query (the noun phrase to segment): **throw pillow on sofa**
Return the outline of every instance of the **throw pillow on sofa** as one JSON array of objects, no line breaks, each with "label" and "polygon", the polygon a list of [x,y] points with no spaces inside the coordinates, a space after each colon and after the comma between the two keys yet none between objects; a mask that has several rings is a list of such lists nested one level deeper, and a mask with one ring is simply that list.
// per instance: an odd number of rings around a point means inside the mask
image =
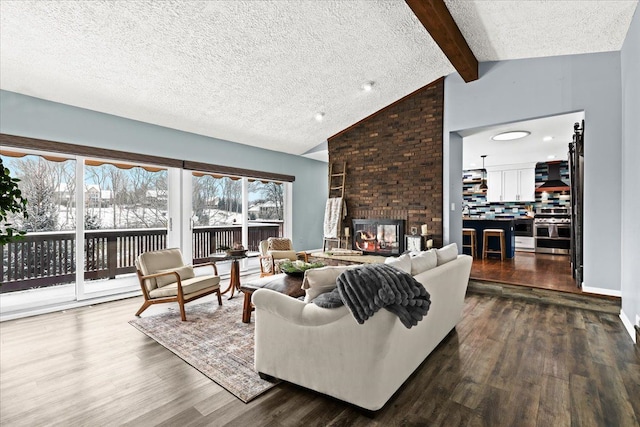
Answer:
[{"label": "throw pillow on sofa", "polygon": [[385,264],[388,264],[405,272],[411,274],[412,268],[411,258],[409,254],[404,254],[398,257],[389,257],[385,259]]},{"label": "throw pillow on sofa", "polygon": [[414,276],[423,272],[434,268],[438,265],[438,261],[437,254],[435,249],[431,249],[431,250],[419,252],[415,256],[411,257],[411,274]]},{"label": "throw pillow on sofa", "polygon": [[311,269],[305,271],[302,287],[305,291],[305,297],[304,302],[309,303],[319,295],[330,291],[336,287],[336,280],[340,274],[349,268],[353,268],[355,266],[328,266],[324,267]]},{"label": "throw pillow on sofa", "polygon": [[448,245],[436,250],[437,258],[437,265],[439,266],[451,261],[457,258],[458,254],[457,243],[452,243]]}]

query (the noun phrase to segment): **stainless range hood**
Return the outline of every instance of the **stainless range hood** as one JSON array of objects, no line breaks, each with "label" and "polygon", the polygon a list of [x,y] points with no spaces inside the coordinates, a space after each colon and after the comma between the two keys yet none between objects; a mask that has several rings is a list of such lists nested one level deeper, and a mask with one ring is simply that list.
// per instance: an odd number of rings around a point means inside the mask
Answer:
[{"label": "stainless range hood", "polygon": [[561,176],[560,171],[561,162],[547,162],[548,170],[548,177],[546,181],[540,186],[536,188],[535,192],[547,192],[568,191],[570,190],[570,186],[561,180]]}]

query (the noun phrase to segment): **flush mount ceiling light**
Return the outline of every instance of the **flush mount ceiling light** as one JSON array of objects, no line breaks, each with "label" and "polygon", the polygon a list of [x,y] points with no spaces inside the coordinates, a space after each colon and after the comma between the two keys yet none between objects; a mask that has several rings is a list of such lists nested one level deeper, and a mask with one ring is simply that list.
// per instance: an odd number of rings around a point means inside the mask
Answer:
[{"label": "flush mount ceiling light", "polygon": [[492,140],[499,141],[507,141],[519,139],[523,138],[531,134],[527,131],[507,131],[509,132],[504,132],[496,135],[492,137]]},{"label": "flush mount ceiling light", "polygon": [[323,121],[325,114],[324,112],[317,112],[314,117],[316,121],[320,122]]},{"label": "flush mount ceiling light", "polygon": [[374,83],[373,81],[369,81],[371,82],[366,82],[366,83],[362,85],[362,89],[367,92],[372,90]]}]

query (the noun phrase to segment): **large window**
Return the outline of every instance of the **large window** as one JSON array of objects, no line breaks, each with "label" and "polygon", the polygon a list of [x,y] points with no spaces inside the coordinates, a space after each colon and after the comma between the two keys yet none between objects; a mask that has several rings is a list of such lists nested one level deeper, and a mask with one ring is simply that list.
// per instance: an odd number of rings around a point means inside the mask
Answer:
[{"label": "large window", "polygon": [[242,183],[240,178],[193,172],[192,186],[193,214],[192,219],[195,226],[202,226],[206,227],[211,226],[240,224],[242,219]]},{"label": "large window", "polygon": [[167,228],[167,202],[168,198],[167,179],[167,170],[155,167],[87,160],[85,164],[85,229],[114,229]]},{"label": "large window", "polygon": [[[19,186],[28,203],[28,219],[17,216],[9,218],[15,228],[26,231],[24,239],[1,246],[0,301],[2,317],[22,311],[47,310],[65,303],[140,291],[135,272],[135,259],[142,252],[180,246],[185,256],[196,262],[208,261],[212,253],[242,243],[251,257],[243,262],[243,268],[258,268],[255,257],[262,239],[286,235],[287,201],[293,177],[288,176],[109,150],[0,134],[2,162],[20,181]],[[229,271],[226,264],[217,268],[222,275]],[[13,148],[5,148],[5,141]]]},{"label": "large window", "polygon": [[260,181],[252,179],[201,172],[192,172],[192,217],[191,215],[193,255],[194,262],[201,262],[207,259],[209,254],[242,244],[252,253],[258,252],[260,241],[272,237],[282,237],[284,228],[284,183],[269,181]]},{"label": "large window", "polygon": [[81,157],[69,158],[50,154],[3,149],[0,153],[3,164],[19,182],[19,187],[27,202],[27,219],[19,215],[11,215],[8,220],[14,228],[27,232],[23,238],[0,247],[2,262],[0,273],[3,313],[41,306],[47,306],[87,298],[131,291],[140,289],[133,274],[135,258],[144,251],[166,248],[167,234],[167,170],[156,167],[85,159]]},{"label": "large window", "polygon": [[192,230],[193,259],[195,263],[206,261],[210,254],[242,244],[242,225],[243,221],[242,208],[242,178],[225,176],[200,172],[192,172],[192,212],[191,221],[193,225]]},{"label": "large window", "polygon": [[257,246],[261,240],[265,240],[269,237],[281,237],[285,234],[284,230],[285,216],[284,211],[285,203],[285,184],[280,182],[268,181],[250,180],[248,188],[249,209],[248,207],[249,230],[250,241],[256,245],[254,250],[258,250]]},{"label": "large window", "polygon": [[115,291],[119,288],[134,289],[138,285],[133,281],[114,281],[117,277],[135,272],[134,259],[144,251],[163,249],[167,247],[168,199],[167,170],[150,166],[92,160],[85,160],[84,177],[84,272],[85,285],[83,289],[84,293],[106,292],[110,289]]},{"label": "large window", "polygon": [[[29,300],[38,299],[40,305],[72,300],[76,297],[74,285],[76,275],[75,240],[76,216],[75,201],[76,183],[76,160],[49,155],[41,155],[3,149],[0,154],[4,166],[10,170],[12,176],[20,180],[19,187],[23,196],[28,200],[27,209],[28,218],[24,218],[20,215],[9,215],[8,221],[15,228],[28,233],[17,242],[4,245],[0,247],[2,262],[0,277],[2,284],[0,291],[2,294],[29,290],[29,294],[25,298],[13,299],[9,307],[3,305],[4,310],[18,310],[29,304]],[[42,292],[49,286],[58,286],[57,292]]]}]

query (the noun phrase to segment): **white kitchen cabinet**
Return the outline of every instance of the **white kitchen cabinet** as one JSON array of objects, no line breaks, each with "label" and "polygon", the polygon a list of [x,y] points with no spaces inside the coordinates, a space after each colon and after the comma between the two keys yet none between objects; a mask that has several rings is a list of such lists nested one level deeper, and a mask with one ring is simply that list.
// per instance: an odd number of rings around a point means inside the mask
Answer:
[{"label": "white kitchen cabinet", "polygon": [[494,202],[535,201],[535,169],[531,168],[517,169],[496,170],[488,172],[488,179],[487,202]]},{"label": "white kitchen cabinet", "polygon": [[503,179],[502,188],[502,201],[517,201],[519,192],[519,170],[506,170],[502,172],[502,181]]},{"label": "white kitchen cabinet", "polygon": [[534,237],[517,236],[515,236],[515,249],[520,251],[524,251],[533,252],[535,249],[535,242]]},{"label": "white kitchen cabinet", "polygon": [[528,168],[526,169],[520,169],[518,179],[519,184],[518,201],[528,201],[535,202],[535,168]]},{"label": "white kitchen cabinet", "polygon": [[502,175],[502,171],[490,171],[487,175],[487,202],[502,202],[502,192],[503,194],[502,186],[503,180]]}]

